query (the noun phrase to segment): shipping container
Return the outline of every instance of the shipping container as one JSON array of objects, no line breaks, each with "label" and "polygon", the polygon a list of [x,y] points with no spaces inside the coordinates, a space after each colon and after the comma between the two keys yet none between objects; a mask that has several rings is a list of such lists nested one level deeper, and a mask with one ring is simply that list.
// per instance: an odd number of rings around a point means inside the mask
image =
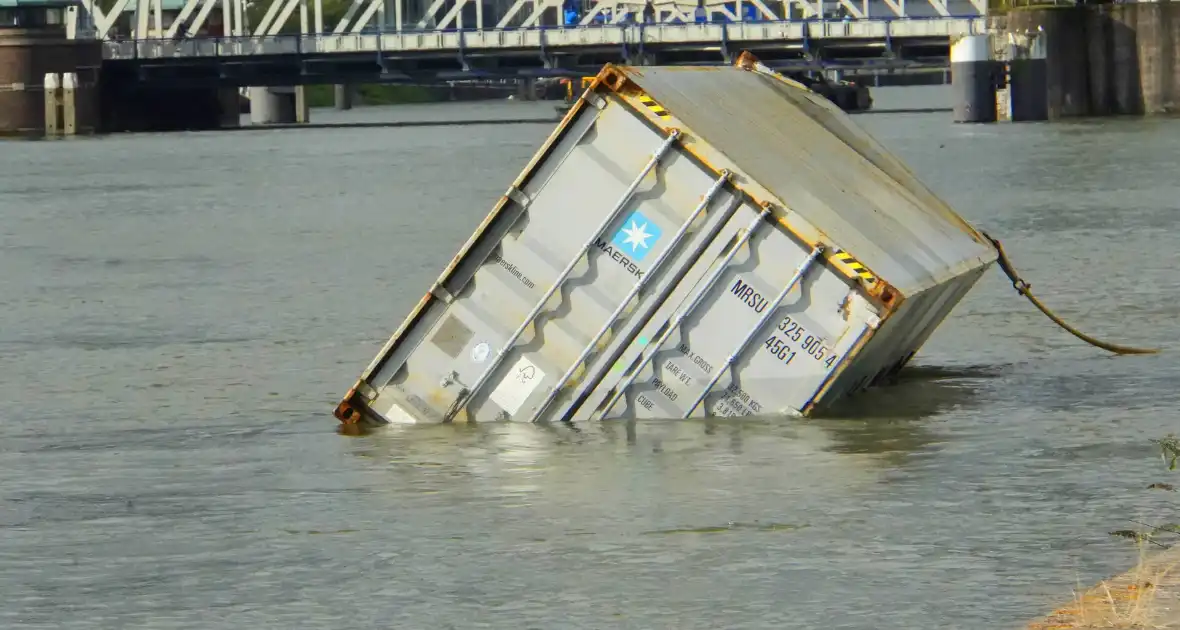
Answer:
[{"label": "shipping container", "polygon": [[774,73],[746,52],[733,67],[604,67],[335,410],[344,424],[516,421],[575,421],[627,417],[673,418],[762,414],[812,414],[900,369],[998,256],[992,245],[843,112],[803,86]]}]

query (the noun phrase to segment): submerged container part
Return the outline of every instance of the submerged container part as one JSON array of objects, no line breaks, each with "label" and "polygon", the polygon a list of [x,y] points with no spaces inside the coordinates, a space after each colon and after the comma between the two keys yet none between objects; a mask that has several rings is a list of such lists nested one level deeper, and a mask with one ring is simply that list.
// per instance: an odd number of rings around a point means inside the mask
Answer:
[{"label": "submerged container part", "polygon": [[998,256],[993,246],[833,104],[802,86],[770,71],[747,53],[732,67],[605,67],[337,407],[336,416],[345,424],[590,420],[620,417],[683,417],[814,412],[899,370]]}]

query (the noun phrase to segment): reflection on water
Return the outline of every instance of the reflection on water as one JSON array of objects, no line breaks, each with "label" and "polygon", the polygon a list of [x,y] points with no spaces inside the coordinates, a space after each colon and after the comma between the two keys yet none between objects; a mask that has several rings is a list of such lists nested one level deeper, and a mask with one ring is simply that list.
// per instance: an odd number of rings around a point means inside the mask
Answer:
[{"label": "reflection on water", "polygon": [[975,403],[980,380],[997,377],[1003,368],[996,366],[956,367],[921,366],[908,366],[888,381],[843,400],[821,415],[826,419],[856,419],[884,426],[894,421],[904,421],[925,418]]},{"label": "reflection on water", "polygon": [[[402,457],[426,449],[438,448],[438,453],[455,453],[455,439],[472,440],[469,446],[502,459],[518,459],[540,467],[543,460],[555,456],[552,450],[568,447],[595,449],[623,444],[632,452],[689,453],[721,450],[740,457],[745,443],[752,439],[792,440],[811,448],[833,453],[884,456],[878,460],[891,467],[903,464],[907,456],[939,441],[923,424],[925,418],[973,403],[979,380],[999,377],[1004,366],[968,366],[954,367],[920,366],[903,369],[891,384],[866,391],[822,416],[809,418],[759,417],[736,418],[627,420],[588,423],[451,425],[406,427],[398,425],[364,430],[365,435],[374,437],[355,453],[360,456],[377,457],[370,444],[381,444],[386,457]],[[470,465],[470,451],[462,459]]]}]

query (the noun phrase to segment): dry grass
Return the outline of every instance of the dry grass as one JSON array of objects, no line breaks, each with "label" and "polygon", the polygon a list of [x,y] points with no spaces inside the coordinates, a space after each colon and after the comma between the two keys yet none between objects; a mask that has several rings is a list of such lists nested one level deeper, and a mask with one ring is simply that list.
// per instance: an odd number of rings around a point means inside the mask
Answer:
[{"label": "dry grass", "polygon": [[1140,558],[1135,568],[1124,574],[1102,582],[1088,591],[1076,591],[1072,604],[1056,610],[1048,616],[1029,625],[1029,630],[1086,630],[1102,628],[1131,629],[1180,629],[1180,545],[1153,555],[1147,553],[1146,542],[1139,542]]},{"label": "dry grass", "polygon": [[[1147,551],[1152,540],[1128,529],[1110,534],[1137,538],[1139,549],[1139,561],[1134,569],[1112,579],[1104,581],[1087,591],[1076,590],[1071,605],[1055,610],[1049,615],[1030,624],[1027,630],[1089,630],[1101,628],[1134,629],[1180,629],[1180,544],[1150,556]],[[1180,462],[1180,438],[1171,434],[1161,440],[1150,440],[1161,448],[1161,454],[1169,470],[1176,470]],[[1151,529],[1151,537],[1160,532],[1180,533],[1180,528],[1175,525],[1165,525]],[[1152,483],[1147,489],[1175,491],[1169,483]]]}]

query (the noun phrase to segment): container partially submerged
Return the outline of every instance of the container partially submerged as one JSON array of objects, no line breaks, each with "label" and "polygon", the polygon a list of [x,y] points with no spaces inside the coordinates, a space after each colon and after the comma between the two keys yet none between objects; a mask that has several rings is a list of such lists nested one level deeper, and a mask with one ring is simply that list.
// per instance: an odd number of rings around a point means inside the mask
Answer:
[{"label": "container partially submerged", "polygon": [[734,67],[605,67],[336,408],[342,423],[423,423],[461,421],[572,421],[621,417],[681,417],[789,413],[812,414],[900,369],[998,256],[992,245],[829,101],[766,69],[747,52]]}]

